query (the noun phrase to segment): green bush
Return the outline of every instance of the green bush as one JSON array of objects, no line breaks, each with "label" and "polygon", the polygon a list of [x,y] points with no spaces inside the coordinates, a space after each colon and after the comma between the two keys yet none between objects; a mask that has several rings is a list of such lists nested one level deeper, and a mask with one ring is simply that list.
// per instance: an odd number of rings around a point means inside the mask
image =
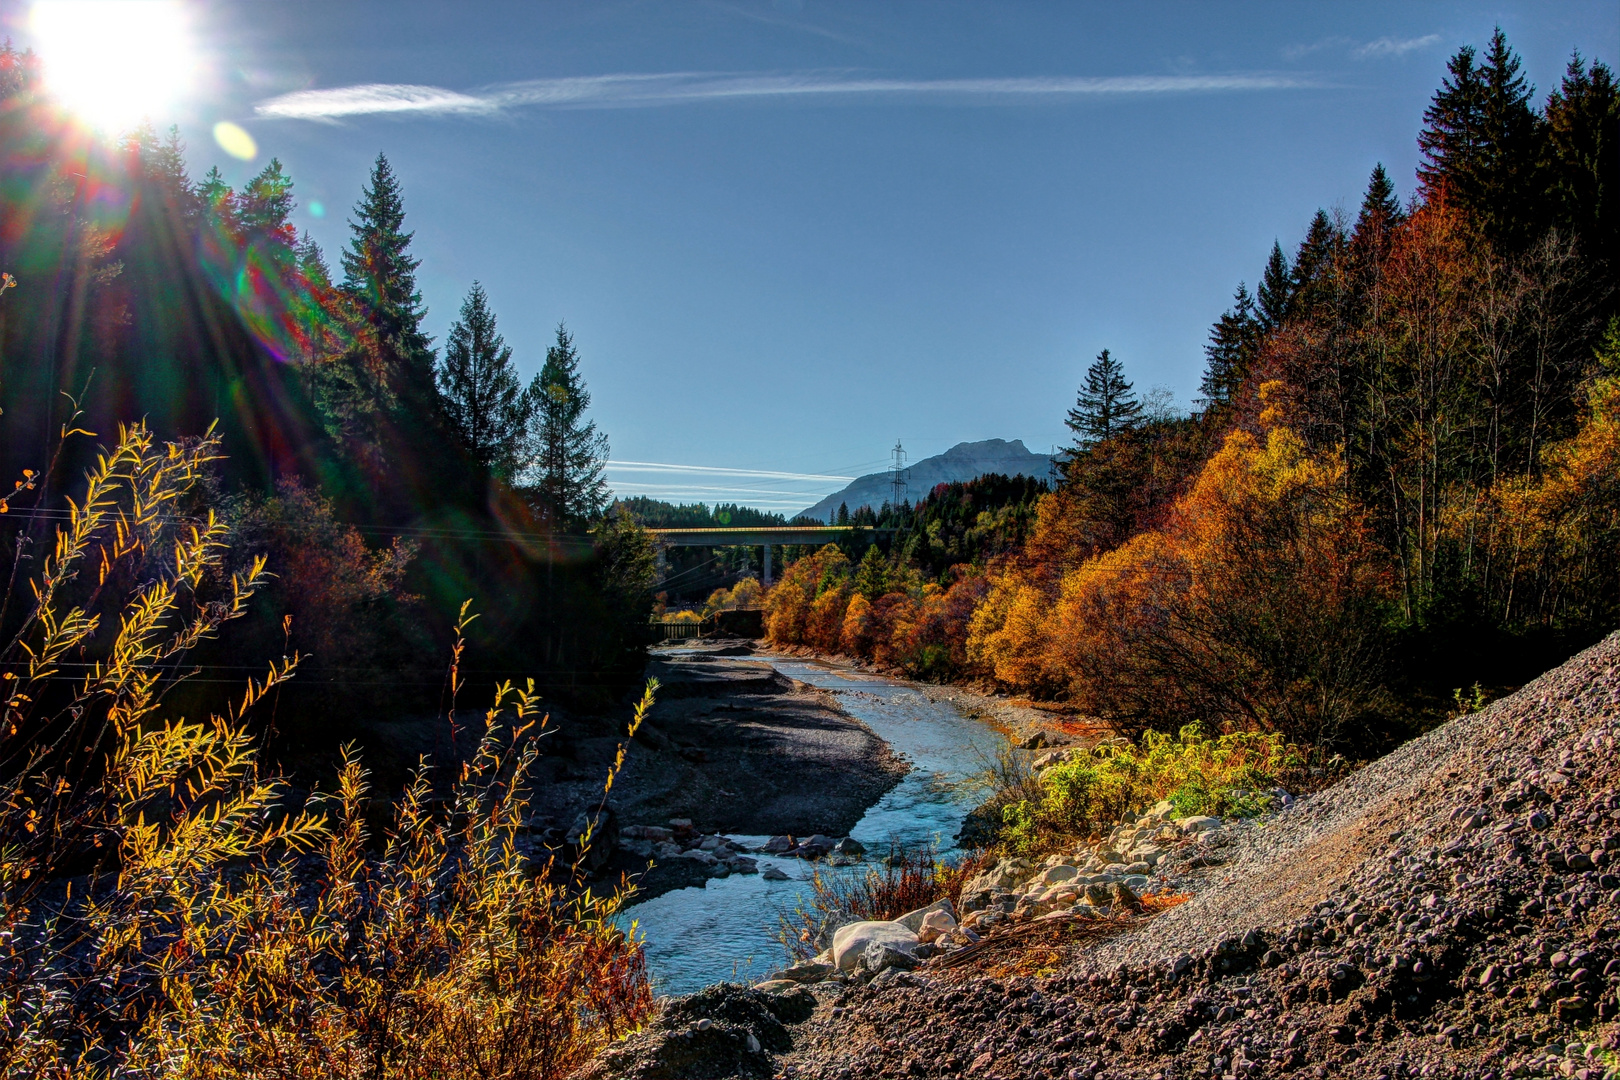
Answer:
[{"label": "green bush", "polygon": [[1281,735],[1240,732],[1211,737],[1196,723],[1184,726],[1177,737],[1149,731],[1136,744],[1122,739],[1105,742],[1043,771],[1035,782],[1035,794],[1003,806],[1001,844],[1021,852],[1034,852],[1063,839],[1095,835],[1130,812],[1139,812],[1167,799],[1179,815],[1255,816],[1269,807],[1265,789],[1305,783],[1311,752],[1306,748],[1285,742]]}]

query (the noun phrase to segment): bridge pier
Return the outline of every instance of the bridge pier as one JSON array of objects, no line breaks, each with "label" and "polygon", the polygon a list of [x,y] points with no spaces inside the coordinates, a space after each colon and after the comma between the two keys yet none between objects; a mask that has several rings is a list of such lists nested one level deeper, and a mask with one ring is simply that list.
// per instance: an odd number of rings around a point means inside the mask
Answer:
[{"label": "bridge pier", "polygon": [[765,587],[769,587],[772,583],[772,557],[770,544],[762,544],[763,552],[763,578],[762,583]]}]

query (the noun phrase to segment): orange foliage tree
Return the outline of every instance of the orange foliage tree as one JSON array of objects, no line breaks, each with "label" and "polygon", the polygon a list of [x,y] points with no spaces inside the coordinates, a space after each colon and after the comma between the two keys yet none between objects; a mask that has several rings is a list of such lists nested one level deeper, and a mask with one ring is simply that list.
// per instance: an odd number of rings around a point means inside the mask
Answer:
[{"label": "orange foliage tree", "polygon": [[974,618],[968,654],[987,665],[1001,682],[1025,689],[1060,686],[1084,709],[1110,718],[1127,733],[1147,729],[1174,730],[1192,717],[1224,727],[1279,732],[1291,740],[1331,744],[1374,703],[1390,582],[1363,512],[1345,493],[1342,458],[1309,454],[1299,436],[1270,410],[1265,438],[1241,430],[1230,433],[1161,529],[1146,532],[1063,573],[1054,597],[1027,573],[1003,574]]}]

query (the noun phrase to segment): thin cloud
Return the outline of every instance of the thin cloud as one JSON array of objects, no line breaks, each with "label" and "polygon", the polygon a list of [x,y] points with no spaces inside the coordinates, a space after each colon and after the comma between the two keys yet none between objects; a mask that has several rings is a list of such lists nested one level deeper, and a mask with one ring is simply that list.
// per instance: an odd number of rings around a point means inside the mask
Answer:
[{"label": "thin cloud", "polygon": [[909,96],[991,101],[1052,100],[1094,97],[1219,93],[1313,88],[1320,84],[1306,77],[1269,73],[918,80],[866,78],[844,74],[794,73],[775,75],[735,75],[708,73],[672,73],[664,74],[622,74],[539,80],[506,84],[471,93],[418,85],[380,84],[294,92],[259,103],[256,110],[262,117],[330,120],[351,116],[383,114],[449,115],[493,114],[516,108],[596,108],[669,105],[717,100],[847,98],[859,96]]},{"label": "thin cloud", "polygon": [[372,83],[332,89],[299,91],[279,96],[259,104],[255,110],[261,116],[282,118],[327,119],[355,115],[398,113],[489,113],[500,107],[486,98],[426,85]]},{"label": "thin cloud", "polygon": [[638,472],[667,472],[692,473],[779,479],[823,481],[852,481],[855,477],[837,475],[742,469],[726,467],[711,467],[680,464],[628,461],[615,459],[608,462],[608,469]]},{"label": "thin cloud", "polygon": [[1387,36],[1362,45],[1352,50],[1351,57],[1358,60],[1392,57],[1400,57],[1410,52],[1430,47],[1441,42],[1441,35],[1432,33],[1418,38],[1403,39]]}]

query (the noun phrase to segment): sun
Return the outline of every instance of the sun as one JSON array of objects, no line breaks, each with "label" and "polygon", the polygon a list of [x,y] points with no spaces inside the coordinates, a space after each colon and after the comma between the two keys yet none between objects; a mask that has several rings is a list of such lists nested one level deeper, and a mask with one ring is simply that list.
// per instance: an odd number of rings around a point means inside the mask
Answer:
[{"label": "sun", "polygon": [[178,0],[36,0],[29,22],[42,62],[46,84],[52,95],[86,122],[109,133],[122,132],[146,120],[161,125],[191,83],[195,62],[186,14]]}]

